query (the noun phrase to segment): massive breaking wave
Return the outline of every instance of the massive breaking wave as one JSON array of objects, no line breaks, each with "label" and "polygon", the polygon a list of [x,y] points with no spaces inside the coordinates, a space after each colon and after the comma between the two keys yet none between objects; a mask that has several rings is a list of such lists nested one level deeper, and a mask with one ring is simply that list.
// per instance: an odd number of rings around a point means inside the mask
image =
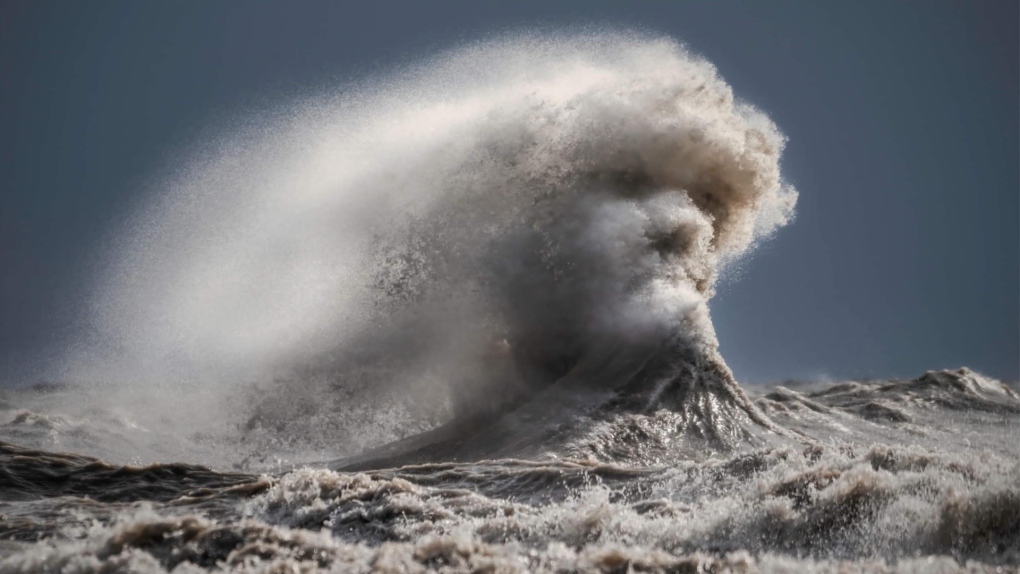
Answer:
[{"label": "massive breaking wave", "polygon": [[[797,194],[779,174],[784,138],[766,115],[736,99],[713,66],[671,40],[600,33],[561,38],[527,34],[467,47],[342,95],[311,98],[266,125],[248,126],[170,181],[125,233],[99,285],[91,331],[65,367],[71,378],[146,384],[212,386],[277,378],[288,380],[285,403],[256,409],[251,425],[271,424],[304,396],[345,394],[345,405],[400,405],[403,418],[430,425],[499,408],[565,377],[587,390],[635,385],[634,374],[644,365],[643,393],[652,401],[673,382],[688,387],[710,378],[729,403],[742,399],[718,353],[707,305],[721,270],[791,218]],[[688,403],[704,417],[717,406],[695,398]],[[594,371],[617,364],[612,380]]]}]

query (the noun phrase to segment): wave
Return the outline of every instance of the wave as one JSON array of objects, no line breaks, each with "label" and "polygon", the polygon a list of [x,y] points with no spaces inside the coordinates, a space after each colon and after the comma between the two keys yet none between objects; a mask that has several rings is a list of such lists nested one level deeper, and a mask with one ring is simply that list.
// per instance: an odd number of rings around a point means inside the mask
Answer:
[{"label": "wave", "polygon": [[[555,572],[568,568],[614,571],[622,565],[654,572],[743,563],[742,571],[918,571],[938,565],[941,571],[991,570],[1017,564],[1020,533],[1020,504],[1015,457],[976,453],[950,453],[882,445],[866,448],[840,447],[763,449],[656,469],[563,461],[491,461],[474,464],[433,464],[354,474],[307,467],[277,476],[227,475],[185,465],[116,468],[79,457],[69,463],[78,469],[45,500],[27,502],[5,498],[0,505],[9,518],[0,529],[0,539],[38,542],[0,560],[0,571],[75,569],[90,571],[129,566],[141,571],[169,571],[181,565],[217,571],[277,566],[368,571],[394,559],[406,570],[448,569],[459,572],[483,568]],[[67,470],[67,457],[0,446],[0,457],[30,460],[42,470],[59,474]],[[65,495],[73,492],[102,494],[104,502]],[[159,473],[157,484],[144,478]]]},{"label": "wave", "polygon": [[[738,438],[732,419],[770,426],[735,384],[720,356],[707,305],[721,271],[791,219],[797,194],[781,177],[780,159],[785,139],[766,115],[737,99],[713,67],[672,40],[626,33],[594,32],[569,36],[517,35],[464,47],[339,95],[321,95],[299,102],[267,124],[245,127],[158,187],[158,193],[123,234],[97,284],[90,324],[54,378],[167,390],[162,417],[189,418],[187,408],[172,414],[178,393],[223,388],[222,408],[247,417],[248,430],[273,427],[277,434],[305,419],[322,428],[342,419],[336,411],[391,411],[401,421],[375,431],[392,439],[446,422],[500,411],[552,385],[590,391],[628,389],[629,401],[668,402],[687,422],[725,443]],[[238,383],[261,383],[261,405],[252,406],[235,391]],[[605,364],[616,365],[618,377],[597,372]]]}]

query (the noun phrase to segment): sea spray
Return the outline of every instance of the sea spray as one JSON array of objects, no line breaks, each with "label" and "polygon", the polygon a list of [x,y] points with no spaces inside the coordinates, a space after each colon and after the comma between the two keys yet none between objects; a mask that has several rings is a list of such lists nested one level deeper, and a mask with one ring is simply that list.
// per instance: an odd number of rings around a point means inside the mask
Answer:
[{"label": "sea spray", "polygon": [[[671,40],[633,34],[600,32],[563,36],[528,34],[472,44],[349,91],[302,100],[267,125],[248,126],[164,184],[127,229],[99,278],[91,326],[62,366],[61,378],[154,389],[170,387],[171,394],[220,394],[219,408],[248,417],[248,426],[311,419],[323,427],[323,404],[334,421],[366,405],[397,409],[396,421],[373,423],[380,438],[399,436],[455,418],[498,410],[559,380],[598,353],[633,357],[664,344],[673,349],[658,368],[680,372],[698,363],[727,378],[706,306],[721,269],[791,219],[797,193],[782,181],[779,164],[784,138],[764,114],[737,100],[713,66]],[[236,388],[252,382],[277,400],[252,409]],[[175,409],[173,398],[163,401],[163,417],[179,422],[192,409]],[[627,379],[597,385],[623,387]]]}]

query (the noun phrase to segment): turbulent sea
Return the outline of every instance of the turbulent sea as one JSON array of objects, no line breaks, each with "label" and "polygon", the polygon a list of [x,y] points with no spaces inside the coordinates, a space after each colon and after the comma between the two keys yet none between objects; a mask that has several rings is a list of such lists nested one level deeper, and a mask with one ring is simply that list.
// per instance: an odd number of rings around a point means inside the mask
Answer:
[{"label": "turbulent sea", "polygon": [[781,175],[784,136],[765,114],[735,97],[713,66],[670,39],[608,30],[555,34],[518,34],[472,44],[401,69],[239,120],[155,179],[146,202],[112,237],[86,294],[79,336],[47,368],[47,383],[8,388],[0,397],[0,572],[426,572],[895,572],[1016,571],[1020,565],[1020,399],[1017,389],[967,369],[927,372],[915,379],[739,386],[720,353],[708,306],[719,280],[738,276],[740,261],[794,218],[798,192]]}]

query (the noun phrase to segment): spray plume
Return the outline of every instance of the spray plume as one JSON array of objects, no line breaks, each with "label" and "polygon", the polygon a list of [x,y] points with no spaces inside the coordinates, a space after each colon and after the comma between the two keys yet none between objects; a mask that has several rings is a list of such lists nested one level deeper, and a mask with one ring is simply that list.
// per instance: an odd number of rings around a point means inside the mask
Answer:
[{"label": "spray plume", "polygon": [[[64,364],[65,375],[80,380],[211,388],[274,379],[287,381],[287,397],[318,396],[324,386],[346,398],[329,408],[351,411],[367,395],[405,403],[427,425],[526,395],[567,376],[597,378],[585,365],[607,357],[660,355],[658,370],[676,373],[697,366],[730,378],[719,354],[707,306],[720,270],[791,219],[797,193],[781,179],[779,164],[784,138],[766,115],[736,99],[712,66],[669,39],[602,32],[567,36],[519,35],[465,47],[337,96],[311,98],[270,122],[242,130],[168,182],[129,226],[99,281],[90,330]],[[267,410],[287,411],[277,404],[252,418],[264,425]],[[600,385],[623,387],[626,379]]]}]

